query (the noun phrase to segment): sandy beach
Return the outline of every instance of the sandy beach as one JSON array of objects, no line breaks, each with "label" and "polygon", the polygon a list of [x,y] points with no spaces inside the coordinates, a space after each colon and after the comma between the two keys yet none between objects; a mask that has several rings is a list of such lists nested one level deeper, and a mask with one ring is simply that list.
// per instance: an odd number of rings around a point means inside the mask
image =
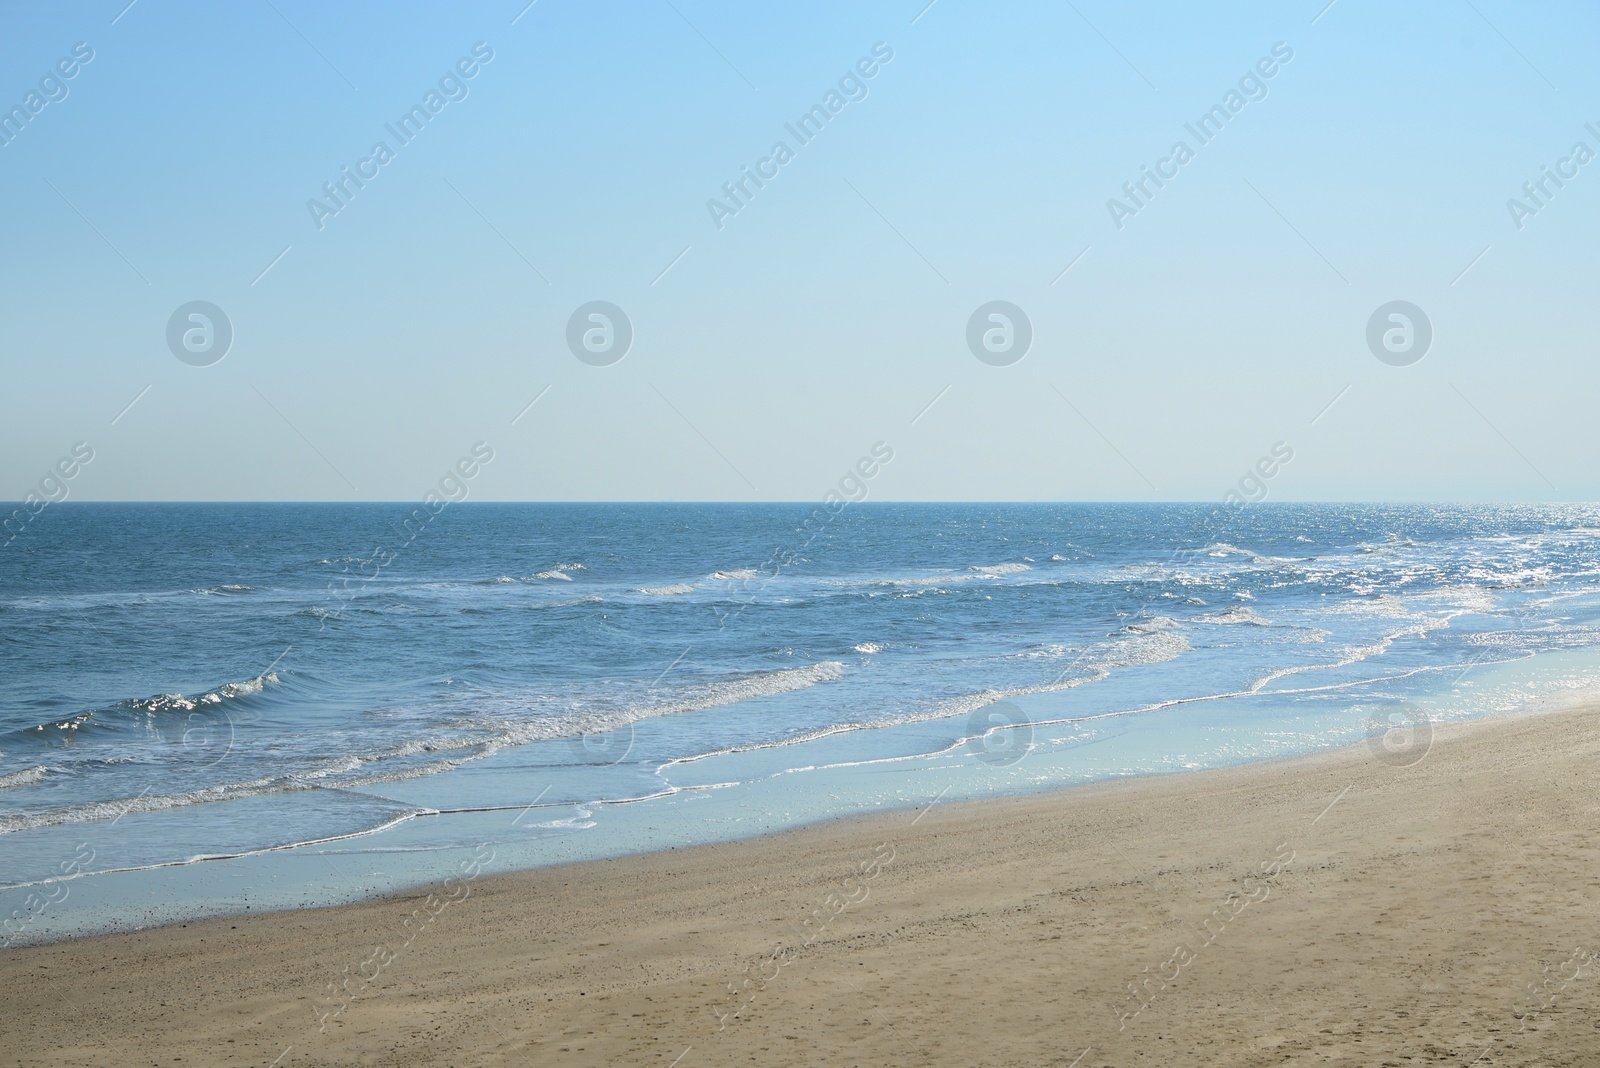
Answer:
[{"label": "sandy beach", "polygon": [[1595,0],[1584,3],[939,3],[189,2],[9,3],[1,20],[0,197],[18,207],[1,262],[0,363],[11,402],[0,425],[0,1067],[761,1068],[1600,1067],[1600,438],[1580,431],[1600,384],[1593,305],[1600,132]]},{"label": "sandy beach", "polygon": [[1,955],[7,1064],[393,1065],[1013,1065],[1338,1064],[1581,1065],[1600,1060],[1600,862],[1594,839],[1593,767],[1600,752],[1600,707],[1438,728],[1429,751],[1384,759],[1368,746],[1313,757],[873,816],[737,843],[478,879],[358,906],[234,918],[12,951]]}]

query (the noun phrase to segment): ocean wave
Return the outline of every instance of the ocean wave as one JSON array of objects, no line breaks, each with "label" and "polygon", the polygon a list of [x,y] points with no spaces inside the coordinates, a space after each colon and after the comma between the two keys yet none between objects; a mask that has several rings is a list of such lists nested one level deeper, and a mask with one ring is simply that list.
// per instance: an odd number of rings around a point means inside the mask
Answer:
[{"label": "ocean wave", "polygon": [[1040,646],[1031,646],[1006,655],[1008,659],[1020,659],[1024,660],[1039,659],[1057,659],[1072,651],[1072,647],[1057,643],[1051,643]]},{"label": "ocean wave", "polygon": [[881,652],[883,648],[881,644],[874,642],[866,641],[857,644],[853,647],[854,651],[865,654],[873,654]]},{"label": "ocean wave", "polygon": [[576,562],[566,562],[557,564],[550,568],[536,573],[534,577],[540,579],[557,579],[572,581],[572,577],[568,572],[587,570],[586,565]]},{"label": "ocean wave", "polygon": [[1103,678],[1114,670],[1155,664],[1177,659],[1192,648],[1186,637],[1174,629],[1163,628],[1144,632],[1135,631],[1112,643],[1094,656],[1087,659],[1084,665],[1095,673],[1095,678]]},{"label": "ocean wave", "polygon": [[223,701],[258,694],[268,685],[278,685],[280,680],[276,673],[269,672],[262,676],[236,683],[228,683],[193,697],[188,697],[177,693],[157,695],[128,702],[129,707],[149,712],[192,711],[203,706],[221,704]]},{"label": "ocean wave", "polygon": [[703,711],[724,705],[792,692],[842,679],[845,665],[837,661],[823,661],[806,666],[751,673],[727,679],[693,685],[673,695],[635,701],[619,707],[591,709],[580,715],[557,719],[497,721],[497,725],[503,733],[492,743],[495,747],[612,731],[651,718]]},{"label": "ocean wave", "polygon": [[749,674],[732,679],[702,684],[690,688],[683,696],[641,706],[636,718],[705,710],[712,707],[805,689],[826,682],[838,681],[844,674],[844,665],[836,661],[823,661],[811,665]]},{"label": "ocean wave", "polygon": [[[114,819],[120,815],[233,800],[254,794],[324,788],[353,788],[447,771],[511,746],[560,737],[612,730],[653,717],[686,713],[795,691],[844,678],[845,665],[833,660],[796,667],[758,672],[691,685],[677,692],[577,716],[506,719],[475,715],[463,719],[458,732],[413,739],[373,752],[340,755],[311,768],[142,798],[105,801],[0,817],[0,832],[88,820]],[[1122,667],[1154,663],[1181,655],[1190,646],[1166,616],[1140,622],[1145,627],[1108,640],[1105,648],[1086,658],[1080,675],[1031,686],[986,689],[937,702],[889,720],[829,726],[806,735],[824,736],[842,731],[955,716],[1010,697],[1065,689],[1092,681]],[[427,759],[406,764],[415,755]],[[783,744],[801,740],[790,736]]]},{"label": "ocean wave", "polygon": [[[1354,600],[1340,602],[1329,606],[1326,610],[1337,614],[1348,615],[1380,616],[1396,618],[1412,618],[1415,614],[1400,597],[1387,593],[1374,596],[1360,596]],[[1353,583],[1352,590],[1356,591]]]},{"label": "ocean wave", "polygon": [[1384,654],[1395,641],[1404,637],[1425,637],[1429,631],[1445,624],[1424,621],[1384,635],[1377,640],[1365,645],[1347,647],[1333,660],[1322,663],[1289,666],[1269,672],[1253,681],[1244,692],[1251,695],[1260,692],[1267,686],[1279,679],[1309,672],[1332,670],[1348,666]]},{"label": "ocean wave", "polygon": [[73,823],[110,819],[114,820],[131,813],[142,813],[253,796],[275,785],[285,789],[295,788],[281,777],[268,777],[250,781],[211,785],[179,793],[162,795],[146,794],[136,797],[76,803],[27,812],[0,812],[0,834]]},{"label": "ocean wave", "polygon": [[922,588],[957,584],[975,580],[983,576],[976,574],[952,574],[948,573],[934,576],[871,580],[868,584],[873,586],[890,587],[918,587]]},{"label": "ocean wave", "polygon": [[465,747],[470,750],[462,755],[394,768],[384,768],[377,758],[364,758],[356,770],[373,767],[370,773],[342,778],[331,784],[336,787],[356,789],[439,774],[451,771],[475,760],[490,756],[499,751],[500,746],[488,742],[480,745]]},{"label": "ocean wave", "polygon": [[653,717],[702,711],[724,705],[791,692],[843,678],[844,665],[834,660],[804,666],[752,673],[690,686],[675,694],[570,716],[513,719],[468,715],[457,720],[453,725],[361,753],[344,753],[295,770],[233,782],[212,784],[181,792],[80,803],[24,813],[0,813],[0,834],[17,831],[239,799],[262,794],[318,789],[358,788],[443,773],[517,745],[616,730]]},{"label": "ocean wave", "polygon": [[743,581],[756,578],[759,574],[758,570],[747,568],[738,568],[735,569],[713,571],[709,577],[714,580],[723,581]]},{"label": "ocean wave", "polygon": [[281,681],[276,673],[269,672],[262,676],[236,683],[228,683],[192,697],[177,693],[159,694],[143,698],[128,699],[103,709],[85,711],[64,719],[47,721],[31,727],[16,729],[6,733],[19,739],[39,735],[51,736],[66,732],[90,731],[100,728],[127,727],[131,715],[138,724],[149,725],[157,717],[176,712],[191,713],[201,710],[220,710],[225,702],[260,693],[267,685],[277,685]]},{"label": "ocean wave", "polygon": [[208,861],[238,859],[299,848],[329,844],[364,837],[385,831],[417,817],[440,814],[434,809],[415,807],[410,810],[388,815],[370,826],[313,838],[285,841],[269,845],[226,852],[196,854],[186,858],[127,865],[65,875],[59,875],[13,883],[0,884],[0,889],[20,889],[69,881],[80,878],[186,866]]},{"label": "ocean wave", "polygon": [[[865,721],[852,721],[809,729],[781,739],[736,745],[666,761],[660,769],[663,775],[675,764],[696,762],[707,758],[806,743],[839,734],[901,726],[962,716],[1010,698],[1064,691],[1108,678],[1114,671],[1174,660],[1192,648],[1184,636],[1167,629],[1148,633],[1123,634],[1107,642],[1096,654],[1082,658],[1077,665],[1084,673],[1068,677],[1064,673],[1047,682],[1030,685],[984,689],[938,700],[926,707]],[[1094,715],[1035,721],[1034,726],[1077,722],[1083,719],[1128,715],[1150,710],[1142,707]],[[964,745],[969,739],[962,736],[944,752]],[[917,756],[884,758],[888,760],[915,759]]]},{"label": "ocean wave", "polygon": [[1491,590],[1483,587],[1470,585],[1449,585],[1407,599],[1423,606],[1442,602],[1443,607],[1461,612],[1487,614],[1492,612],[1499,602]]},{"label": "ocean wave", "polygon": [[[945,596],[956,592],[941,585],[927,584],[905,585],[894,583],[883,583],[880,585],[889,585],[897,587],[891,590],[881,591],[869,591],[868,597],[892,596],[902,598],[916,598],[926,595]],[[958,576],[958,581],[970,576]]]},{"label": "ocean wave", "polygon": [[483,586],[508,585],[553,580],[573,581],[570,572],[586,570],[586,565],[579,563],[559,563],[551,567],[526,575],[502,574],[487,578],[478,578],[467,580],[457,579],[416,583],[416,589],[449,593],[458,592],[464,588]]},{"label": "ocean wave", "polygon": [[1235,605],[1226,609],[1204,614],[1196,617],[1196,621],[1217,625],[1241,625],[1270,626],[1271,622],[1244,605]]},{"label": "ocean wave", "polygon": [[639,588],[638,592],[649,595],[658,596],[679,596],[694,592],[695,587],[689,584],[681,583],[676,583],[663,586]]},{"label": "ocean wave", "polygon": [[1361,542],[1349,548],[1349,552],[1359,555],[1384,555],[1391,554],[1394,548],[1392,544],[1385,545],[1368,542]]},{"label": "ocean wave", "polygon": [[47,775],[48,769],[41,765],[5,774],[0,774],[0,789],[4,789],[26,785],[40,781]]},{"label": "ocean wave", "polygon": [[[216,783],[174,793],[149,794],[76,803],[23,812],[0,812],[0,834],[75,823],[119,819],[126,816],[242,799],[266,794],[357,787],[439,773],[495,751],[496,746],[467,740],[431,742],[413,739],[375,752],[331,758],[314,767],[231,782]],[[459,755],[366,775],[351,774],[387,761],[418,753],[459,751]]]},{"label": "ocean wave", "polygon": [[93,712],[83,712],[63,720],[46,722],[29,728],[25,728],[19,733],[28,732],[44,733],[50,731],[77,731],[93,720]]},{"label": "ocean wave", "polygon": [[971,565],[961,570],[948,570],[932,569],[936,573],[930,574],[890,577],[872,577],[866,576],[817,580],[821,585],[849,589],[888,587],[886,588],[945,586],[984,580],[1034,570],[1029,564],[1017,562],[1005,562],[996,564]]}]

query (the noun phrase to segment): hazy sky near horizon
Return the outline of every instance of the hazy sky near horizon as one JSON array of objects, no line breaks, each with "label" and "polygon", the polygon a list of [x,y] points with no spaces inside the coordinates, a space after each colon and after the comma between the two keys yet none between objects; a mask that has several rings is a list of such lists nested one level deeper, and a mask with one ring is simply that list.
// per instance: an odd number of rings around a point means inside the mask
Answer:
[{"label": "hazy sky near horizon", "polygon": [[[1218,500],[1276,448],[1293,452],[1261,485],[1269,500],[1572,500],[1600,498],[1600,441],[1593,433],[1600,175],[1595,6],[1478,1],[1121,5],[1106,0],[765,5],[683,0],[366,5],[113,1],[1,8],[0,184],[8,210],[0,259],[6,418],[0,422],[0,497],[19,500],[82,441],[95,455],[68,483],[71,500],[418,500],[479,441],[495,454],[470,483],[472,500],[817,500],[880,441],[894,452],[869,486],[878,500]],[[622,308],[633,336],[624,358],[600,367],[569,346],[569,319],[594,300]],[[1421,308],[1433,337],[1421,360],[1380,361],[1368,341],[1369,318],[1393,300]],[[196,300],[220,307],[233,334],[224,358],[180,360],[168,320]],[[979,359],[969,344],[969,319],[994,300],[1021,308],[1033,335],[1027,351]],[[816,105],[828,119],[808,141],[789,128]],[[416,105],[427,121],[407,142],[391,128]],[[728,198],[744,167],[770,176]],[[345,167],[369,177],[329,198]],[[1221,131],[1191,129],[1215,105]]]}]

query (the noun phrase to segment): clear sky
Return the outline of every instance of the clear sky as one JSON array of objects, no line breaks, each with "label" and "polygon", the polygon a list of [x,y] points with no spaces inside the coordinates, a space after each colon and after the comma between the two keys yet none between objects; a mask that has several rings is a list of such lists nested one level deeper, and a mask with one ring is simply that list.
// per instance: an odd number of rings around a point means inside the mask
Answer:
[{"label": "clear sky", "polygon": [[[1271,499],[1571,500],[1600,498],[1596,275],[1600,161],[1574,158],[1577,141],[1600,153],[1595,5],[1479,0],[1120,4],[1107,1],[760,4],[673,0],[328,5],[299,0],[109,2],[0,6],[0,138],[5,416],[0,422],[0,496],[19,499],[81,441],[94,451],[70,482],[71,500],[417,500],[481,440],[495,455],[471,484],[479,500],[816,500],[880,440],[895,454],[870,487],[883,500],[1217,500],[1282,442],[1293,452],[1262,484]],[[1428,351],[1380,360],[1368,342],[1368,319],[1392,300],[1420,307],[1433,331]],[[1026,353],[977,356],[968,342],[969,318],[994,300],[1021,308],[1033,336]],[[622,308],[633,333],[626,354],[574,355],[568,319],[593,300]],[[220,307],[233,333],[227,354],[174,352],[206,344],[206,323],[173,314],[195,300]],[[331,200],[323,187],[346,169],[371,176]],[[427,122],[407,142],[391,128],[416,105]],[[728,199],[744,168],[771,176]],[[809,141],[788,129],[820,105]],[[1220,131],[1188,129],[1218,104]]]}]

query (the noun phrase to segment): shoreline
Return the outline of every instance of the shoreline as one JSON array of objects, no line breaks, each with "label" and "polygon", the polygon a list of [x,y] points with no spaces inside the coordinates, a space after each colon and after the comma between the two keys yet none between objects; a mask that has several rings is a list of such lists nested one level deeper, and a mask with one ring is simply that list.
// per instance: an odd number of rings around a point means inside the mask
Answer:
[{"label": "shoreline", "polygon": [[[481,849],[463,836],[449,845],[414,847],[400,844],[375,851],[376,855],[425,857],[404,874],[375,872],[390,877],[361,887],[322,885],[331,895],[317,900],[305,871],[326,855],[306,848],[369,838],[397,828],[431,824],[432,817],[470,818],[533,810],[631,809],[680,794],[689,799],[717,787],[694,784],[642,796],[418,811],[390,820],[384,826],[307,842],[264,847],[240,853],[88,872],[84,882],[75,874],[8,886],[5,891],[45,892],[65,886],[81,895],[99,895],[87,909],[53,917],[50,934],[9,945],[0,941],[0,955],[8,951],[236,918],[371,905],[412,897],[440,884],[451,858]],[[648,836],[621,847],[601,846],[586,836],[544,839],[532,844],[499,841],[502,855],[520,857],[483,877],[512,878],[585,864],[637,859],[660,853],[743,844],[800,832],[916,813],[924,802],[902,801],[865,810],[827,812],[796,822],[773,817],[765,827],[731,839],[704,838],[675,845],[661,844],[670,835]],[[990,793],[942,801],[944,807],[1084,793],[1138,783],[1329,759],[1367,751],[1372,739],[1326,748],[1300,749],[1205,766],[1167,764],[1159,768],[1108,772],[1093,779],[1020,787],[1015,783],[989,787]],[[1566,701],[1429,723],[1429,738],[1446,736],[1460,729],[1576,711],[1592,703],[1600,709],[1600,696],[1570,697]],[[292,889],[274,902],[249,897],[266,874],[268,883],[284,880]],[[164,895],[183,906],[147,909],[141,924],[129,906],[138,898]],[[227,888],[226,878],[250,878],[243,898],[229,901],[209,894]],[[1080,716],[1032,722],[1033,729],[1102,718]],[[253,865],[287,862],[292,869],[264,873]],[[963,747],[959,739],[939,753],[948,755]],[[930,797],[938,804],[953,783]],[[914,755],[884,758],[886,762],[917,759]],[[656,815],[643,821],[648,825],[662,822]],[[568,856],[550,860],[548,854],[565,852]]]},{"label": "shoreline", "polygon": [[1600,747],[1600,705],[1436,725],[1430,751],[1409,767],[1381,761],[1367,745],[1190,773],[1156,775],[836,819],[764,836],[500,874],[462,872],[438,893],[409,892],[350,905],[228,917],[16,948],[0,955],[19,1063],[116,1063],[116,1047],[134,1043],[158,1059],[222,1064],[505,1063],[741,1064],[756,1054],[777,1062],[1024,1064],[1102,1064],[1212,1060],[1262,1065],[1302,1059],[1370,1063],[1391,1051],[1463,1064],[1490,1048],[1488,1063],[1577,1063],[1600,1054],[1600,1031],[1580,1017],[1600,1006],[1587,952],[1600,953],[1600,855],[1584,835],[1596,806],[1585,794]]}]

